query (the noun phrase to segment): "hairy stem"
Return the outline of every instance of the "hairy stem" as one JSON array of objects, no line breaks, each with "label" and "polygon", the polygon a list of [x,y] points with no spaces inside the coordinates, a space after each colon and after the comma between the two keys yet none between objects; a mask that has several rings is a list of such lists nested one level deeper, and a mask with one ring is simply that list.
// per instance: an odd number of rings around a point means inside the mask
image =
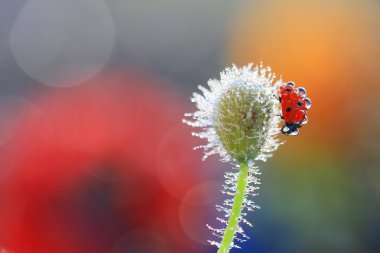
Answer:
[{"label": "hairy stem", "polygon": [[231,247],[237,230],[240,217],[244,201],[247,185],[247,180],[249,168],[248,164],[245,162],[240,163],[240,170],[237,182],[236,190],[234,198],[233,204],[228,222],[228,224],[224,233],[218,253],[228,253]]}]

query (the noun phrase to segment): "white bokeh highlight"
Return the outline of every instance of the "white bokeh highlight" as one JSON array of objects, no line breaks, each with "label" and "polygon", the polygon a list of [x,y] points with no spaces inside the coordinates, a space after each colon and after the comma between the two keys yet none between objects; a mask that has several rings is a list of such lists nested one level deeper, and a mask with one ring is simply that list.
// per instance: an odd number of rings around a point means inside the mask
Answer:
[{"label": "white bokeh highlight", "polygon": [[207,224],[212,216],[215,204],[222,198],[222,194],[220,192],[220,182],[214,181],[204,181],[194,186],[188,190],[181,202],[179,210],[179,217],[182,228],[186,235],[193,241],[200,244],[207,245],[209,244],[205,238],[209,237],[210,233],[205,224]]},{"label": "white bokeh highlight", "polygon": [[102,0],[28,0],[19,14],[12,30],[10,38],[10,44],[11,50],[19,66],[32,78],[46,85],[53,86],[70,86],[82,83],[98,73],[105,65],[111,54],[115,38],[114,23],[106,5]]}]

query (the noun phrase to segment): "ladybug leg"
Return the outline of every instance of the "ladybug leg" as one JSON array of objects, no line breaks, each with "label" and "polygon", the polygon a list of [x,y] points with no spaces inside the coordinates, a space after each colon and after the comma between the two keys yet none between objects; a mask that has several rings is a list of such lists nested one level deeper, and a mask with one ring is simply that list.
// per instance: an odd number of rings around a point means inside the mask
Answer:
[{"label": "ladybug leg", "polygon": [[282,102],[281,97],[281,96],[274,95],[274,97],[278,99],[280,103]]},{"label": "ladybug leg", "polygon": [[289,135],[290,129],[288,124],[284,124],[281,129],[281,131],[280,129],[281,133],[285,135]]}]

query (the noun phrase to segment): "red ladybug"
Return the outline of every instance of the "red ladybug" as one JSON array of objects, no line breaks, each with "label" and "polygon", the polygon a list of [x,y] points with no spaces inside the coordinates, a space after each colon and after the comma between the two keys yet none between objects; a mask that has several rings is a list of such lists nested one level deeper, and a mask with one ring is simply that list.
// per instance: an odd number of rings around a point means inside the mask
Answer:
[{"label": "red ladybug", "polygon": [[281,130],[282,133],[286,135],[298,135],[300,127],[308,122],[307,114],[307,110],[311,108],[311,100],[308,98],[306,98],[306,92],[305,88],[300,87],[296,89],[294,82],[289,82],[280,86],[280,95],[279,99],[281,103],[282,113],[282,117],[285,122]]}]

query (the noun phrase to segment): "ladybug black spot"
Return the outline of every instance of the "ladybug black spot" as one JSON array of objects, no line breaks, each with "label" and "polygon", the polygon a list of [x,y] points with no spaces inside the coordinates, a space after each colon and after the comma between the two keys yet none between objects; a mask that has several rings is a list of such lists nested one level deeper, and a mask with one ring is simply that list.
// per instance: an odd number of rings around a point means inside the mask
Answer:
[{"label": "ladybug black spot", "polygon": [[298,101],[297,104],[298,106],[302,106],[304,104],[300,101]]},{"label": "ladybug black spot", "polygon": [[290,92],[292,90],[290,89],[286,89],[285,92]]},{"label": "ladybug black spot", "polygon": [[289,108],[288,106],[286,109],[286,112],[290,112],[291,110],[290,106]]}]

